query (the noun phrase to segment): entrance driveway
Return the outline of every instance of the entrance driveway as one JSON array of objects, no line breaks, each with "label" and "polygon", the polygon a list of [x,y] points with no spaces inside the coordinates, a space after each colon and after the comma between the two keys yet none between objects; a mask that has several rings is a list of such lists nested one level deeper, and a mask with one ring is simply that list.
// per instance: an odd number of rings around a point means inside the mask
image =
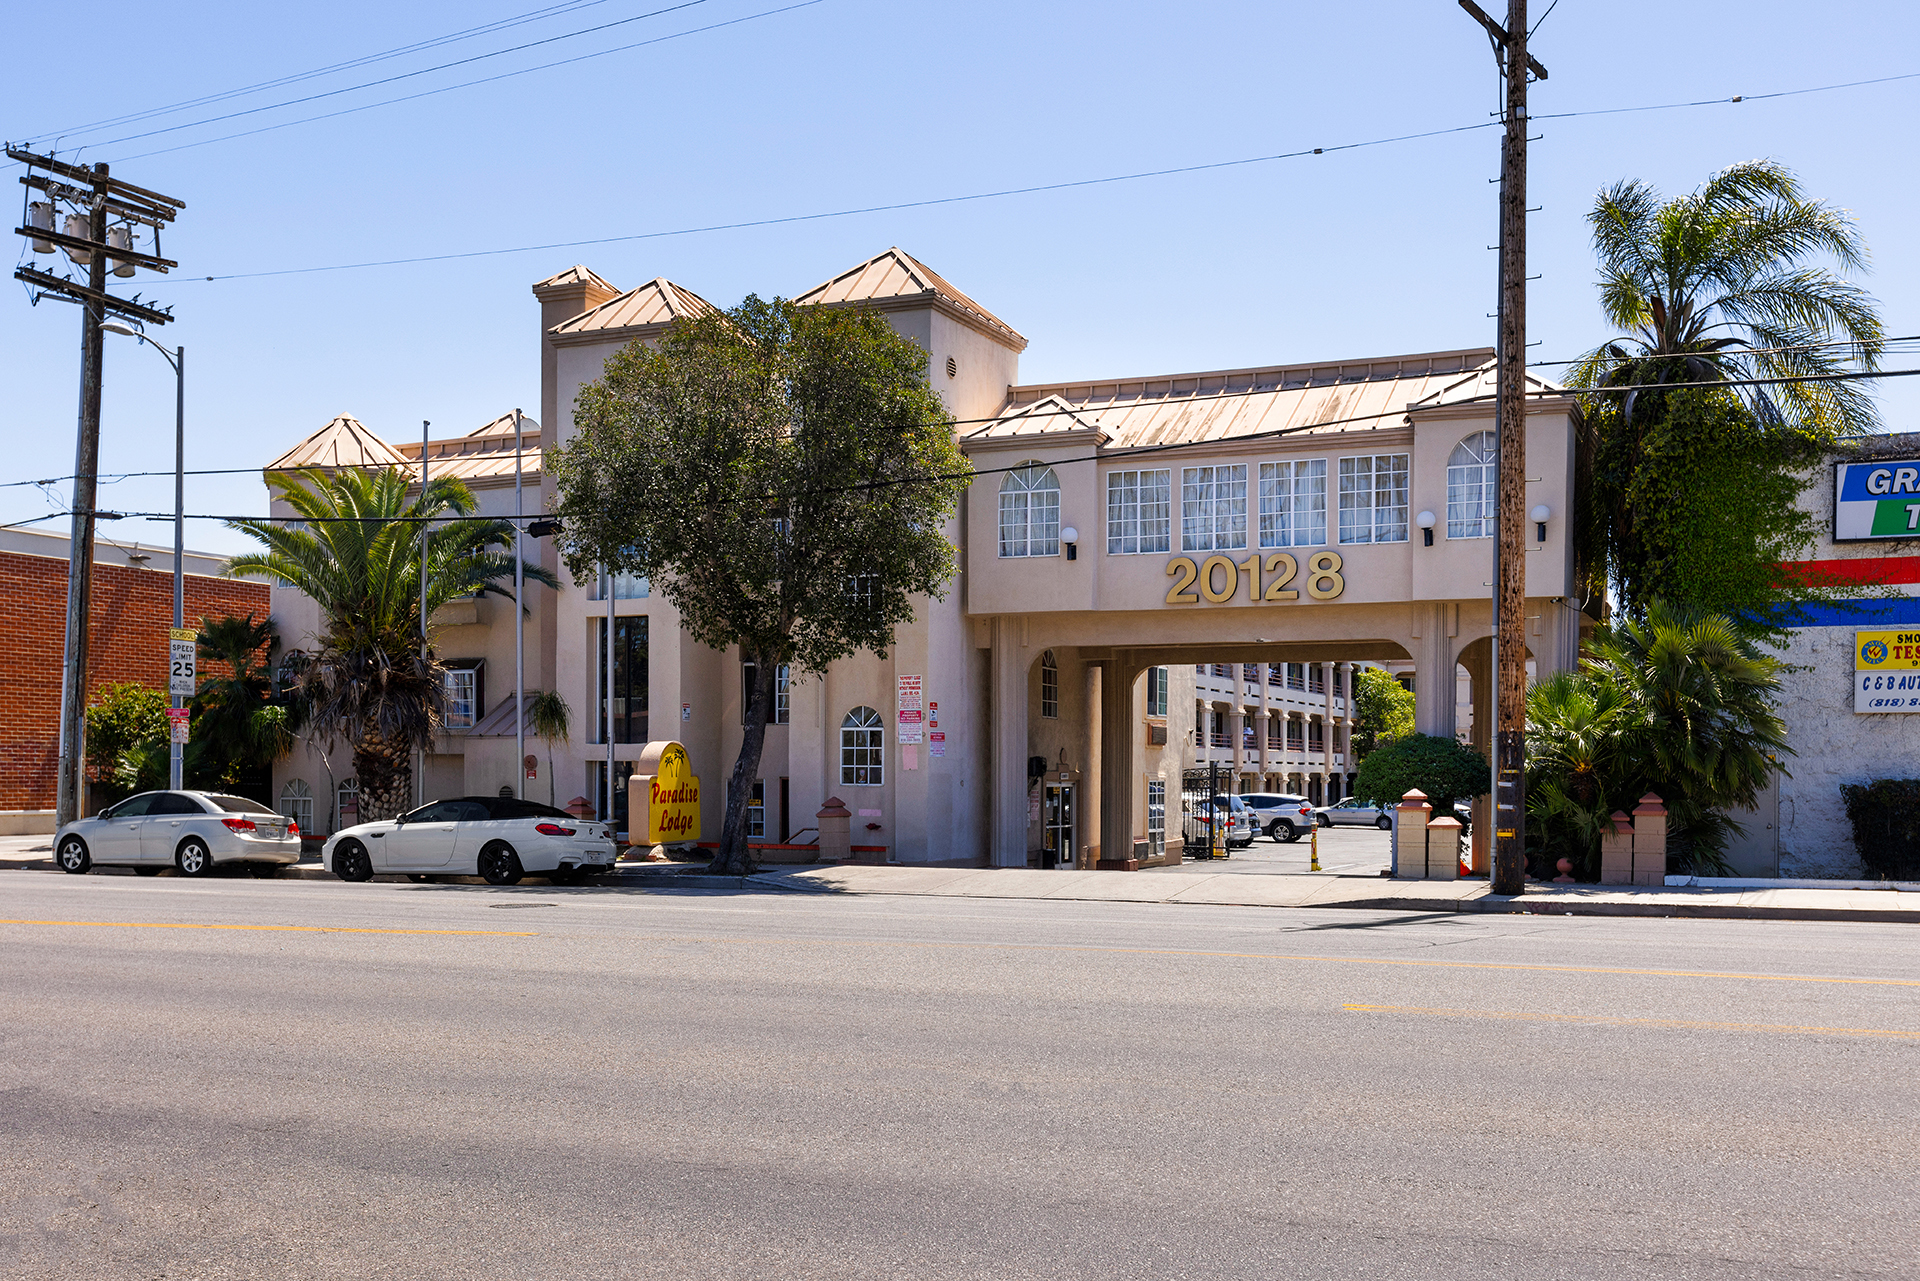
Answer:
[{"label": "entrance driveway", "polygon": [[[1297,842],[1285,845],[1258,834],[1250,848],[1234,850],[1230,859],[1184,860],[1180,865],[1146,869],[1140,874],[1240,874],[1263,875],[1296,874],[1308,872],[1311,858],[1310,838],[1304,833]],[[1391,833],[1368,827],[1347,826],[1320,830],[1318,846],[1322,872],[1352,875],[1377,874],[1391,865]]]}]

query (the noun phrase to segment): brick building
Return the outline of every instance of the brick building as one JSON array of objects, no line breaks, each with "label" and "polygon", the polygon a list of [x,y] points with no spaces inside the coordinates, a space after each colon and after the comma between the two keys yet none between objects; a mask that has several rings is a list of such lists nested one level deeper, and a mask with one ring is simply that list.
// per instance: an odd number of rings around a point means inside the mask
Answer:
[{"label": "brick building", "polygon": [[[0,666],[0,833],[52,832],[56,791],[59,709],[66,612],[68,539],[65,535],[15,529],[0,532],[0,598],[9,601],[10,660]],[[91,607],[91,642],[88,676],[89,702],[105,684],[134,680],[164,689],[167,675],[166,635],[172,620],[172,549],[120,544],[104,536],[96,538]],[[188,625],[227,615],[266,617],[270,592],[265,582],[222,578],[223,559],[191,552],[186,555],[185,614]]]}]

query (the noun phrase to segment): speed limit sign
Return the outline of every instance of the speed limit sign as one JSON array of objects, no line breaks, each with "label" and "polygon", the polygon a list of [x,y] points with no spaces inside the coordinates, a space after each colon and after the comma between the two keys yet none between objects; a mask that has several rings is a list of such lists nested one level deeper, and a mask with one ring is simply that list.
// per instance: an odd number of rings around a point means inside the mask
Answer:
[{"label": "speed limit sign", "polygon": [[196,632],[192,629],[176,629],[169,631],[169,694],[190,697],[196,693]]}]

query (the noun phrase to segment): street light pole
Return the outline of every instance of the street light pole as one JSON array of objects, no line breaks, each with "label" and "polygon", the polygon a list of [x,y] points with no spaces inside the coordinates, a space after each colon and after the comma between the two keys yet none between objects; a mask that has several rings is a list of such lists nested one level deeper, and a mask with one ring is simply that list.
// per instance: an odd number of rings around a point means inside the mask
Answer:
[{"label": "street light pole", "polygon": [[[175,630],[184,629],[184,345],[171,352],[141,331],[116,321],[108,321],[99,326],[106,332],[137,338],[151,346],[167,359],[176,374],[176,445],[172,625]],[[170,744],[169,789],[177,791],[183,788],[183,745],[174,739]],[[170,706],[177,709],[183,706],[182,695],[170,693]]]},{"label": "street light pole", "polygon": [[514,411],[515,457],[515,512],[513,549],[514,559],[515,663],[516,692],[515,697],[516,760],[517,773],[515,795],[519,796],[524,792],[525,770],[524,643],[524,570],[522,554],[523,524],[522,411],[516,407]]}]

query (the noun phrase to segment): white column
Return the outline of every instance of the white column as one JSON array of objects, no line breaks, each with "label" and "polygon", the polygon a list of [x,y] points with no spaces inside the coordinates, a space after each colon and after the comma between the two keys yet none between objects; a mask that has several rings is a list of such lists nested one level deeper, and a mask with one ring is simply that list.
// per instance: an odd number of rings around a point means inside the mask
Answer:
[{"label": "white column", "polygon": [[1026,866],[1028,823],[1026,763],[1028,752],[1028,667],[1024,647],[1018,643],[1019,619],[1002,616],[994,619],[992,662],[992,736],[993,833],[990,860],[994,866],[1022,867]]}]

